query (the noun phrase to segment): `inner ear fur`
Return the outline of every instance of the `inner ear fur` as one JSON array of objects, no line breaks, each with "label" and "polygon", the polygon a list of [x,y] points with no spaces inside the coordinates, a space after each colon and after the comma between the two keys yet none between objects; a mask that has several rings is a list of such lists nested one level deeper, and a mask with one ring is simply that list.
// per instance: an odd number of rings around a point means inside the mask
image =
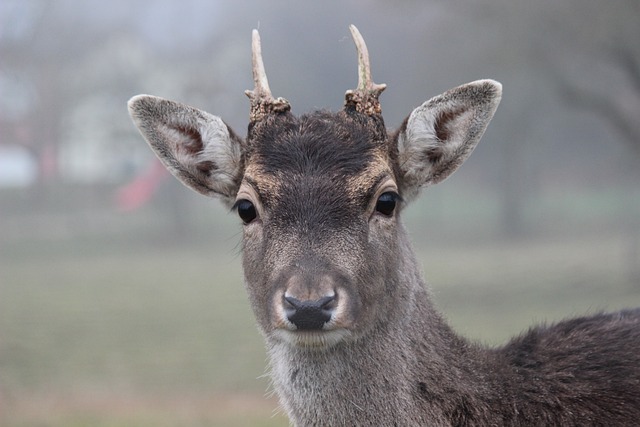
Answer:
[{"label": "inner ear fur", "polygon": [[432,185],[441,182],[453,173],[469,156],[481,138],[496,110],[501,98],[502,85],[494,80],[481,80],[457,87],[431,99],[415,109],[406,120],[394,138],[397,145],[400,174],[400,188],[406,201],[417,195],[421,187]]},{"label": "inner ear fur", "polygon": [[157,156],[172,174],[188,187],[202,194],[220,198],[228,205],[232,205],[239,187],[243,170],[243,141],[218,117],[192,107],[157,97],[146,95],[140,95],[131,99],[128,104],[130,114],[139,130]]}]

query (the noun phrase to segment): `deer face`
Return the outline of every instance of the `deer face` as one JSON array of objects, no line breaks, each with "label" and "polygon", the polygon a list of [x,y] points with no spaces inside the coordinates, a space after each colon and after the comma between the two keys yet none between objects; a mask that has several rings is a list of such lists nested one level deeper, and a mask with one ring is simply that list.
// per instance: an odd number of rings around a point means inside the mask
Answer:
[{"label": "deer face", "polygon": [[275,116],[252,130],[252,149],[236,199],[235,206],[244,228],[244,265],[245,277],[254,309],[263,331],[267,334],[297,345],[323,346],[356,334],[359,329],[375,323],[373,316],[389,297],[385,286],[389,281],[391,272],[384,268],[388,259],[397,258],[395,247],[395,226],[401,202],[394,165],[390,160],[386,133],[372,124],[368,117],[356,112],[320,113],[295,118],[291,115]]},{"label": "deer face", "polygon": [[144,136],[161,160],[174,175],[189,187],[206,195],[218,197],[235,209],[243,224],[243,261],[245,280],[254,312],[265,337],[300,347],[323,348],[359,338],[389,321],[407,296],[402,277],[402,229],[398,222],[401,209],[422,187],[442,181],[466,159],[481,137],[499,102],[501,90],[499,83],[487,80],[464,85],[434,98],[415,109],[394,135],[387,135],[377,98],[385,87],[371,82],[366,49],[359,33],[352,27],[360,59],[360,82],[357,90],[347,92],[345,108],[337,113],[318,112],[298,117],[291,114],[288,101],[271,97],[260,55],[259,39],[254,31],[254,78],[257,88],[247,93],[252,100],[249,130],[246,141],[239,138],[219,118],[193,108],[151,96],[135,96],[129,103],[131,115]]}]

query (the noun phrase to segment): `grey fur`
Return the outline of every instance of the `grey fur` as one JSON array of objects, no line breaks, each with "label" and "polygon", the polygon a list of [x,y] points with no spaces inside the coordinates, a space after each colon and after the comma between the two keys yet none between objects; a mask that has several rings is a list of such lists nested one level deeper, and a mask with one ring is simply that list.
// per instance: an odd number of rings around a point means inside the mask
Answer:
[{"label": "grey fur", "polygon": [[[184,184],[206,195],[220,197],[230,205],[235,199],[256,209],[243,226],[243,265],[248,294],[270,357],[271,376],[282,405],[296,426],[502,426],[543,425],[573,426],[636,425],[640,417],[640,309],[575,319],[532,329],[500,349],[483,348],[455,334],[433,306],[400,219],[401,207],[424,186],[443,181],[471,154],[496,110],[501,94],[500,83],[485,80],[464,85],[434,98],[414,110],[396,134],[387,135],[380,114],[365,114],[348,105],[339,113],[318,112],[295,118],[289,111],[273,112],[250,124],[246,142],[235,136],[220,119],[190,107],[148,96],[134,97],[128,106],[136,124],[161,160]],[[287,297],[309,302],[330,300],[331,320],[315,331],[298,330],[288,314]],[[377,206],[382,194],[399,193],[398,205],[391,214]]]}]

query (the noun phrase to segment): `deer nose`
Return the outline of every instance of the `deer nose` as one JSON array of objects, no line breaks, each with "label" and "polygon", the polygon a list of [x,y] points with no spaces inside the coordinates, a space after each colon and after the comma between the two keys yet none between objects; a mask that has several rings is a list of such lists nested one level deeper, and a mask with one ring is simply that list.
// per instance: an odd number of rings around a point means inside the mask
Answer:
[{"label": "deer nose", "polygon": [[284,298],[285,313],[288,320],[296,326],[298,330],[321,330],[326,322],[330,321],[335,308],[336,295],[334,294],[315,300],[306,300],[302,301],[290,296],[285,295]]}]

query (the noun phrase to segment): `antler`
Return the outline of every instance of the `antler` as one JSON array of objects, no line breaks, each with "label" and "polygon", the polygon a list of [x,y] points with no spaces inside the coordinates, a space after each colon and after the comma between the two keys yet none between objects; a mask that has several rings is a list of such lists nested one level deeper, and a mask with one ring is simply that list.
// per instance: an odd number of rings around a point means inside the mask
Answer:
[{"label": "antler", "polygon": [[291,107],[288,101],[281,97],[274,99],[271,93],[266,75],[262,58],[260,38],[258,31],[255,28],[252,33],[252,61],[253,77],[255,86],[254,90],[246,90],[245,93],[250,99],[251,103],[250,110],[250,122],[256,122],[261,120],[268,114],[275,112],[279,113],[288,111]]},{"label": "antler", "polygon": [[358,85],[356,90],[348,90],[345,95],[345,106],[352,106],[359,112],[369,115],[380,114],[381,108],[378,99],[379,96],[386,87],[386,84],[375,84],[371,77],[370,64],[368,50],[362,36],[358,30],[354,25],[350,25],[349,28],[356,46],[358,57]]}]

